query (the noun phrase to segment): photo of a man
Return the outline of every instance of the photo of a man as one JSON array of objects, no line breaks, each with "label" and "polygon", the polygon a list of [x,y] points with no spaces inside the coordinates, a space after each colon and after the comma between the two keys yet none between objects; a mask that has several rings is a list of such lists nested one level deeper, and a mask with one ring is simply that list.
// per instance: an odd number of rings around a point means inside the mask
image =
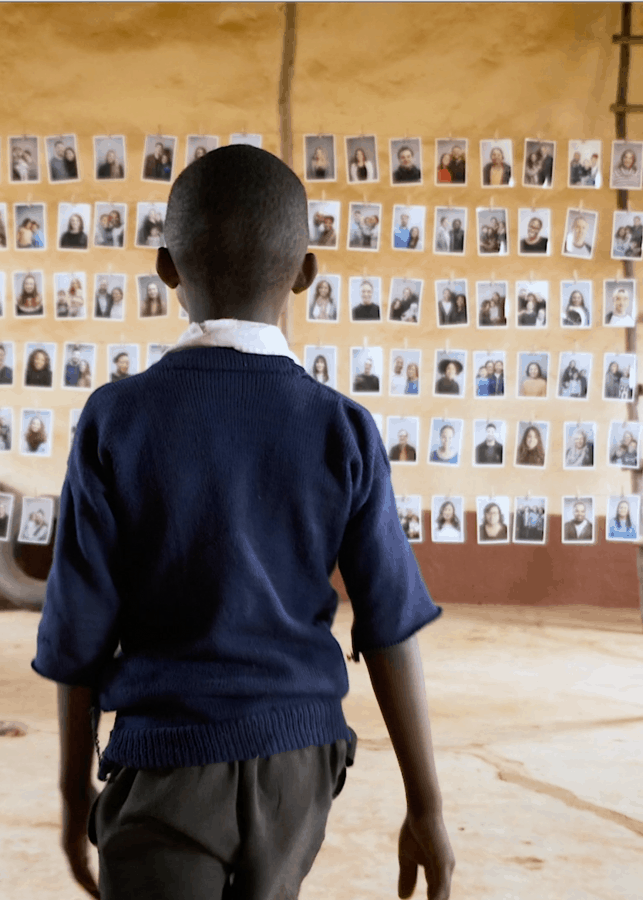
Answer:
[{"label": "photo of a man", "polygon": [[176,138],[167,136],[147,136],[145,144],[145,155],[142,180],[171,181],[175,154]]},{"label": "photo of a man", "polygon": [[420,153],[421,149],[421,139],[391,140],[392,184],[421,184],[422,178]]},{"label": "photo of a man", "polygon": [[351,393],[364,394],[381,394],[381,380],[380,376],[383,370],[383,352],[381,347],[352,348],[351,385]]},{"label": "photo of a man", "polygon": [[[352,278],[350,283],[351,303],[351,317],[353,321],[369,321],[380,320],[381,316],[380,305],[376,301],[379,296],[379,280],[359,279]],[[376,285],[378,289],[376,297]]]},{"label": "photo of a man", "polygon": [[567,215],[567,222],[565,232],[565,238],[562,251],[563,255],[580,258],[592,258],[594,250],[594,242],[598,216],[597,212],[583,210],[569,209]]},{"label": "photo of a man", "polygon": [[503,445],[498,438],[498,430],[496,426],[492,421],[485,424],[485,439],[475,446],[475,465],[503,465]]},{"label": "photo of a man", "polygon": [[568,503],[572,503],[572,517],[563,523],[563,542],[586,543],[591,543],[593,539],[593,500],[589,499],[579,499],[574,501],[572,498],[565,498],[565,507]]},{"label": "photo of a man", "polygon": [[77,157],[76,140],[75,135],[64,135],[55,137],[47,137],[46,142],[50,182],[70,182],[79,180],[79,173]]},{"label": "photo of a man", "polygon": [[550,227],[550,210],[546,209],[533,211],[526,209],[519,209],[519,235],[520,239],[519,248],[520,255],[539,255],[544,256],[548,255]]}]

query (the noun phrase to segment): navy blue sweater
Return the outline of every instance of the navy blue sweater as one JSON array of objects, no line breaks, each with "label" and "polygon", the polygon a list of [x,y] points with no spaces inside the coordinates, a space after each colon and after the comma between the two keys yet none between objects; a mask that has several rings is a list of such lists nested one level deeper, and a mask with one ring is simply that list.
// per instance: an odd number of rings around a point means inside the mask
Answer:
[{"label": "navy blue sweater", "polygon": [[181,767],[254,758],[349,737],[340,701],[349,688],[342,650],[330,632],[338,599],[328,580],[338,560],[353,608],[353,654],[399,644],[440,614],[427,592],[398,519],[386,452],[370,414],[358,404],[316,381],[288,357],[242,353],[229,348],[195,347],[168,354],[144,373],[101,387],[90,396],[79,421],[63,488],[54,557],[38,637],[34,671],[60,683],[94,688],[102,710],[118,712],[98,775],[103,781],[114,763],[137,768]]}]

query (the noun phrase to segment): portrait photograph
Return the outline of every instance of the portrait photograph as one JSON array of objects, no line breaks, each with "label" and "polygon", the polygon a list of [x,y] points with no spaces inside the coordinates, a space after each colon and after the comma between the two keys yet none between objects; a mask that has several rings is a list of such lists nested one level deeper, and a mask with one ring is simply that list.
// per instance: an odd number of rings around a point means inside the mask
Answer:
[{"label": "portrait photograph", "polygon": [[18,183],[23,182],[38,183],[40,178],[38,137],[34,136],[9,137],[9,182]]},{"label": "portrait photograph", "polygon": [[304,367],[307,373],[316,381],[337,390],[337,346],[316,346],[306,345],[304,351]]},{"label": "portrait photograph", "polygon": [[525,144],[523,175],[523,186],[531,187],[552,188],[556,146],[555,141],[543,141],[531,139],[526,139]]},{"label": "portrait photograph", "polygon": [[604,353],[604,373],[603,400],[632,401],[637,383],[636,354],[618,353]]},{"label": "portrait photograph", "polygon": [[147,346],[146,368],[148,369],[162,358],[167,351],[173,346],[172,344],[150,343]]},{"label": "portrait photograph", "polygon": [[379,174],[376,144],[376,137],[373,135],[363,136],[346,137],[347,178],[349,183],[379,182]]},{"label": "portrait photograph", "polygon": [[496,255],[505,256],[509,253],[508,230],[508,212],[506,208],[489,209],[485,208],[476,208],[478,231],[478,256]]},{"label": "portrait photograph", "polygon": [[419,542],[423,540],[422,529],[422,500],[420,495],[402,496],[395,495],[395,502],[399,520],[403,530],[409,542]]},{"label": "portrait photograph", "polygon": [[126,274],[100,273],[95,275],[94,284],[93,313],[94,319],[118,321],[123,321],[125,312],[125,290]]},{"label": "portrait photograph", "polygon": [[467,167],[468,141],[464,139],[450,139],[436,139],[435,146],[436,172],[435,185],[467,185]]},{"label": "portrait photograph", "polygon": [[0,389],[3,387],[11,387],[14,383],[15,359],[15,346],[13,341],[2,341],[0,344]]},{"label": "portrait photograph", "polygon": [[218,148],[219,144],[219,140],[217,136],[211,135],[187,135],[186,145],[185,168],[191,163],[205,155],[209,152]]},{"label": "portrait photograph", "polygon": [[427,460],[428,464],[459,466],[462,460],[463,419],[446,419],[433,417],[431,423]]},{"label": "portrait photograph", "polygon": [[229,145],[243,145],[252,146],[258,149],[262,149],[263,139],[261,134],[255,133],[237,132],[239,133],[231,133],[228,140]]},{"label": "portrait photograph", "polygon": [[595,468],[596,422],[564,422],[563,468],[571,470],[576,469],[591,469]]},{"label": "portrait photograph", "polygon": [[562,543],[589,544],[594,543],[595,529],[594,509],[595,510],[594,498],[590,496],[563,496],[562,501]]},{"label": "portrait photograph", "polygon": [[422,145],[421,138],[398,138],[390,140],[390,153],[391,185],[422,184]]},{"label": "portrait photograph", "polygon": [[643,232],[643,212],[615,211],[613,221],[611,255],[612,259],[628,259],[641,260],[642,256]]},{"label": "portrait photograph", "polygon": [[337,178],[335,143],[334,134],[321,134],[319,135],[304,135],[304,164],[305,180],[309,182],[323,181],[328,182],[335,182]]},{"label": "portrait photograph", "polygon": [[168,203],[162,202],[154,203],[137,203],[136,233],[135,246],[141,248],[149,247],[158,248],[164,245],[164,224]]},{"label": "portrait photograph", "polygon": [[57,344],[52,342],[36,342],[25,343],[25,354],[24,387],[52,388],[56,360]]},{"label": "portrait photograph", "polygon": [[96,345],[83,343],[67,342],[64,346],[63,358],[62,387],[66,389],[82,389],[89,390],[96,386],[94,379],[96,352]]},{"label": "portrait photograph", "polygon": [[436,207],[435,212],[434,235],[434,253],[445,255],[462,255],[465,251],[465,242],[467,227],[467,209],[460,207]]},{"label": "portrait photograph", "polygon": [[389,321],[415,324],[419,323],[423,285],[423,280],[417,279],[411,279],[395,277],[391,281],[389,296],[388,315]]},{"label": "portrait photograph", "polygon": [[545,467],[546,463],[549,429],[549,422],[531,422],[520,421],[517,428],[516,437],[515,467]]},{"label": "portrait photograph", "polygon": [[510,498],[506,496],[493,497],[487,496],[477,496],[476,500],[478,544],[509,544],[510,526]]},{"label": "portrait photograph", "polygon": [[567,213],[562,252],[564,256],[589,259],[593,257],[598,223],[598,213],[594,211],[575,209],[568,209]]},{"label": "portrait photograph", "polygon": [[46,207],[44,203],[30,204],[16,203],[14,207],[15,237],[15,250],[46,250]]},{"label": "portrait photograph", "polygon": [[50,183],[77,182],[80,177],[76,137],[73,133],[65,135],[53,136],[45,138],[45,150],[48,163],[48,174]]},{"label": "portrait photograph", "polygon": [[533,327],[538,328],[546,327],[548,322],[549,286],[549,281],[516,281],[516,327]]},{"label": "portrait photograph", "polygon": [[406,464],[416,464],[418,460],[419,448],[419,417],[412,417],[387,416],[387,434],[386,445],[389,461],[393,463]]},{"label": "portrait photograph", "polygon": [[94,136],[94,168],[97,180],[124,180],[126,173],[126,161],[125,136]]},{"label": "portrait photograph", "polygon": [[117,382],[123,380],[131,375],[136,374],[140,371],[139,364],[139,346],[136,344],[112,344],[107,346],[107,360],[108,364],[107,379],[110,383]]},{"label": "portrait photograph", "polygon": [[78,422],[82,412],[82,408],[70,409],[69,426],[69,447],[70,451],[76,433]]},{"label": "portrait photograph", "polygon": [[593,303],[593,281],[586,281],[561,281],[561,323],[562,327],[581,328],[590,328],[593,321],[592,307]]},{"label": "portrait photograph", "polygon": [[389,392],[390,396],[418,396],[420,392],[420,380],[421,350],[395,349],[390,351],[390,369]]},{"label": "portrait photograph", "polygon": [[341,205],[339,201],[308,201],[309,246],[318,248],[337,249],[339,230]]},{"label": "portrait photograph", "polygon": [[13,285],[16,316],[27,316],[42,317],[44,313],[44,282],[42,270],[33,272],[13,272]]},{"label": "portrait photograph", "polygon": [[139,306],[139,318],[159,317],[168,315],[168,289],[158,275],[138,275],[137,279]]},{"label": "portrait photograph", "polygon": [[643,172],[641,165],[643,153],[643,142],[638,141],[618,140],[612,142],[612,146],[610,170],[610,189],[636,189],[640,190],[643,186],[642,176]]},{"label": "portrait photograph", "polygon": [[311,322],[337,322],[339,317],[341,290],[341,276],[333,274],[317,275],[308,291],[307,302],[307,320]]},{"label": "portrait photograph", "polygon": [[604,325],[611,327],[635,328],[637,313],[636,281],[632,279],[624,279],[622,280],[604,280]]},{"label": "portrait photograph", "polygon": [[506,376],[505,361],[506,354],[504,350],[492,350],[490,351],[473,351],[473,364],[474,396],[479,397],[504,397],[506,393],[505,388],[505,380]]},{"label": "portrait photograph", "polygon": [[0,250],[7,250],[8,246],[8,226],[7,203],[0,203]]},{"label": "portrait photograph", "polygon": [[498,140],[500,141],[484,140],[480,141],[481,181],[483,187],[514,187],[513,160],[513,145],[510,139]]},{"label": "portrait photograph", "polygon": [[117,204],[98,202],[95,205],[94,218],[95,222],[94,239],[94,246],[98,248],[123,248],[125,243],[125,233],[127,222],[127,204]]},{"label": "portrait photograph", "polygon": [[547,497],[516,497],[514,507],[514,543],[544,545],[546,541],[547,509]]},{"label": "portrait photograph", "polygon": [[0,452],[8,452],[12,450],[13,440],[13,409],[10,407],[0,407]]},{"label": "portrait photograph", "polygon": [[392,242],[393,249],[404,250],[415,250],[420,251],[424,250],[424,241],[426,206],[415,206],[395,205],[393,213]]},{"label": "portrait photograph", "polygon": [[476,300],[477,312],[476,323],[478,328],[487,328],[491,327],[506,328],[508,324],[508,282],[504,281],[497,282],[479,281],[476,284]]},{"label": "portrait photograph", "polygon": [[50,457],[52,450],[53,426],[53,410],[49,409],[45,410],[23,409],[21,413],[20,446],[20,454],[28,456]]},{"label": "portrait photograph", "polygon": [[502,467],[505,463],[506,429],[506,422],[501,420],[481,419],[475,419],[474,424],[473,453],[473,466],[489,466]]},{"label": "portrait photograph", "polygon": [[599,189],[602,185],[602,141],[598,140],[580,141],[572,139],[569,143],[568,158],[568,187],[573,188],[592,188]]},{"label": "portrait photograph", "polygon": [[177,140],[175,136],[153,135],[147,135],[145,140],[142,177],[142,181],[159,181],[170,182],[172,179]]},{"label": "portrait photograph", "polygon": [[608,436],[608,453],[607,460],[609,465],[621,468],[639,469],[641,425],[637,422],[623,422],[611,421]]},{"label": "portrait photograph", "polygon": [[380,244],[382,217],[382,211],[381,204],[349,203],[349,218],[348,249],[354,250],[375,251],[379,250]]},{"label": "portrait photograph", "polygon": [[435,281],[436,303],[437,310],[436,315],[438,327],[468,326],[468,287],[466,279],[454,280],[456,281],[439,280]]},{"label": "portrait photograph", "polygon": [[382,395],[383,359],[383,351],[381,347],[362,347],[351,347],[351,394],[368,395]]},{"label": "portrait photograph", "polygon": [[519,352],[517,356],[517,398],[546,399],[547,395],[547,383],[549,368],[549,352]]},{"label": "portrait photograph", "polygon": [[349,283],[349,297],[351,312],[351,321],[365,322],[370,321],[381,321],[381,279],[377,276],[368,276],[366,277],[351,277]]},{"label": "portrait photograph", "polygon": [[606,526],[606,541],[637,541],[640,533],[640,497],[636,495],[623,495],[619,496],[609,496],[607,505]]},{"label": "portrait photograph", "polygon": [[83,251],[88,250],[88,237],[91,232],[91,204],[81,204],[58,203],[58,250]]},{"label": "portrait photograph", "polygon": [[561,399],[588,399],[588,390],[591,378],[593,355],[586,352],[564,351],[560,353],[559,362],[557,397]]},{"label": "portrait photograph", "polygon": [[551,210],[547,208],[530,209],[526,208],[519,208],[519,230],[518,253],[522,256],[538,256],[545,257],[551,255]]},{"label": "portrait photograph", "polygon": [[15,495],[10,493],[0,493],[0,542],[8,541],[10,539],[12,532],[13,515],[14,509]]},{"label": "portrait photograph", "polygon": [[18,536],[18,543],[46,545],[50,543],[54,520],[54,500],[50,497],[23,497],[22,501],[21,518]]},{"label": "portrait photograph", "polygon": [[463,497],[454,497],[443,495],[434,495],[432,499],[431,536],[434,543],[463,543],[465,539],[465,520],[464,501]]},{"label": "portrait photograph", "polygon": [[466,363],[466,350],[435,350],[435,367],[436,379],[434,385],[434,396],[452,396],[463,397],[465,393]]},{"label": "portrait photograph", "polygon": [[87,302],[86,275],[83,271],[74,273],[54,273],[55,319],[77,319],[81,320],[87,318]]}]

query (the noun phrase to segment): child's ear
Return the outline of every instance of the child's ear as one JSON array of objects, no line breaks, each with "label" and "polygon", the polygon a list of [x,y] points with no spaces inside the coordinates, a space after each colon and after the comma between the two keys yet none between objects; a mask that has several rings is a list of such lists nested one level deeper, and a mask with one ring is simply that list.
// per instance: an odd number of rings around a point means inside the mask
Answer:
[{"label": "child's ear", "polygon": [[164,283],[170,288],[175,289],[180,281],[176,268],[168,250],[166,247],[162,247],[157,250],[156,265],[156,271]]},{"label": "child's ear", "polygon": [[301,293],[309,288],[317,275],[318,267],[316,256],[313,253],[307,252],[301,267],[291,288],[292,292],[296,294]]}]

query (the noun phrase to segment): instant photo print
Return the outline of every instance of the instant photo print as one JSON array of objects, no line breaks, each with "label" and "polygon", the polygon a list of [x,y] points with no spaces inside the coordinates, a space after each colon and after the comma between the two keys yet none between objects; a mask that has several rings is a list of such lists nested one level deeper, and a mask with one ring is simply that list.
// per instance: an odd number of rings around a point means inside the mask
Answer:
[{"label": "instant photo print", "polygon": [[622,422],[612,421],[609,428],[607,454],[608,465],[620,468],[639,469],[640,449],[641,425],[637,422]]},{"label": "instant photo print", "polygon": [[15,308],[15,316],[20,317],[25,316],[40,317],[44,316],[44,281],[42,271],[32,271],[26,272],[13,272],[13,285]]},{"label": "instant photo print", "polygon": [[643,212],[615,211],[613,220],[611,258],[620,260],[624,259],[641,260],[642,256],[643,232]]},{"label": "instant photo print", "polygon": [[87,299],[86,276],[84,272],[77,272],[73,273],[55,273],[53,278],[55,302],[55,319],[77,319],[81,320],[87,318]]},{"label": "instant photo print", "polygon": [[635,328],[637,313],[636,281],[632,279],[625,279],[621,280],[604,280],[604,325],[611,327]]},{"label": "instant photo print", "polygon": [[630,402],[633,398],[637,383],[637,361],[636,354],[618,353],[608,353],[604,355],[604,369],[603,400]]},{"label": "instant photo print", "polygon": [[453,497],[445,495],[434,495],[432,499],[431,536],[434,543],[463,543],[465,539],[465,522],[464,501],[463,497]]},{"label": "instant photo print", "polygon": [[386,445],[389,462],[403,465],[416,464],[418,460],[419,446],[419,417],[412,417],[387,416],[387,434]]},{"label": "instant photo print", "polygon": [[96,180],[124,180],[126,173],[126,163],[125,136],[94,136],[94,166]]},{"label": "instant photo print", "polygon": [[561,326],[568,328],[590,328],[593,322],[593,283],[589,281],[562,281],[560,285],[561,301]]},{"label": "instant photo print", "polygon": [[167,208],[167,203],[163,202],[151,203],[137,203],[136,235],[135,246],[142,248],[158,248],[164,245],[164,225]]},{"label": "instant photo print", "polygon": [[422,499],[420,495],[402,496],[395,495],[395,500],[399,521],[406,536],[410,543],[423,541],[422,530]]},{"label": "instant photo print", "polygon": [[96,275],[94,280],[93,317],[102,321],[123,321],[125,310],[125,290],[126,274],[101,273]]},{"label": "instant photo print", "polygon": [[53,420],[54,412],[50,409],[39,410],[33,409],[22,409],[21,413],[20,442],[20,454],[31,457],[50,457],[52,452]]},{"label": "instant photo print", "polygon": [[495,397],[504,397],[506,393],[506,371],[505,360],[506,354],[504,350],[490,350],[486,351],[473,351],[473,370],[474,396],[478,398]]},{"label": "instant photo print", "polygon": [[379,321],[381,317],[381,279],[376,276],[367,276],[363,277],[350,277],[349,292],[351,312],[351,321],[358,322]]},{"label": "instant photo print", "polygon": [[476,500],[478,543],[486,545],[509,543],[510,533],[510,498],[506,496],[477,496]]},{"label": "instant photo print", "polygon": [[380,244],[382,221],[382,209],[381,204],[355,203],[350,203],[349,210],[349,218],[348,249],[352,250],[373,251],[379,250]]},{"label": "instant photo print", "polygon": [[467,182],[468,141],[464,139],[436,139],[435,148],[436,169],[435,182],[437,186],[454,185],[466,186]]},{"label": "instant photo print", "polygon": [[167,287],[158,275],[138,275],[137,280],[139,307],[139,318],[144,319],[154,317],[164,317],[168,315],[168,304]]},{"label": "instant photo print", "polygon": [[18,537],[18,543],[45,545],[49,544],[54,522],[54,499],[49,497],[23,497],[22,501],[21,518]]},{"label": "instant photo print", "polygon": [[26,204],[16,203],[14,207],[15,237],[15,249],[19,251],[30,250],[28,251],[45,250],[47,241],[46,214],[46,205],[42,203],[32,204]]},{"label": "instant photo print", "polygon": [[337,178],[335,139],[334,134],[322,134],[318,135],[304,135],[304,164],[305,180],[309,182],[335,182]]},{"label": "instant photo print", "polygon": [[612,141],[612,149],[610,171],[610,188],[624,190],[640,190],[643,186],[643,142],[624,140]]},{"label": "instant photo print", "polygon": [[125,244],[125,237],[127,221],[127,204],[96,202],[94,216],[95,225],[94,232],[94,247],[101,248],[123,248]]},{"label": "instant photo print", "polygon": [[84,251],[88,250],[89,236],[91,232],[91,204],[58,203],[58,249],[68,251]]},{"label": "instant photo print", "polygon": [[36,341],[25,343],[25,356],[24,387],[31,388],[52,388],[56,363],[57,344],[52,342],[40,342]]},{"label": "instant photo print", "polygon": [[531,422],[519,421],[516,436],[516,446],[514,462],[516,467],[535,467],[544,468],[546,464],[549,430],[549,423],[543,421]]},{"label": "instant photo print", "polygon": [[351,347],[351,394],[358,395],[380,395],[382,391],[383,363],[383,351],[381,347]]},{"label": "instant photo print", "polygon": [[491,419],[475,419],[474,424],[473,453],[473,466],[486,466],[501,467],[505,465],[506,431],[506,421]]},{"label": "instant photo print", "polygon": [[595,525],[594,514],[595,506],[594,497],[588,496],[563,496],[562,501],[562,544],[569,543],[577,545],[593,543],[595,538]]},{"label": "instant photo print", "polygon": [[339,201],[313,201],[308,201],[309,245],[316,248],[337,249],[339,230],[341,205]]},{"label": "instant photo print", "polygon": [[568,158],[568,187],[573,188],[590,188],[597,189],[602,186],[602,174],[601,170],[602,160],[602,141],[598,140],[580,141],[572,139],[569,143]]},{"label": "instant photo print", "polygon": [[72,134],[47,137],[45,141],[48,174],[50,183],[63,183],[76,182],[80,178],[76,136]]},{"label": "instant photo print", "polygon": [[485,140],[480,141],[480,155],[482,171],[481,176],[481,182],[483,187],[501,188],[514,186],[513,157],[513,146],[510,138],[497,141]]},{"label": "instant photo print", "polygon": [[569,257],[581,259],[593,259],[598,221],[598,212],[589,210],[572,208],[567,211],[562,254]]},{"label": "instant photo print", "polygon": [[551,210],[547,208],[532,209],[528,208],[519,208],[519,232],[518,251],[519,255],[532,257],[536,256],[545,257],[551,255]]},{"label": "instant photo print", "polygon": [[434,235],[434,253],[441,255],[453,255],[460,256],[465,253],[466,234],[468,225],[467,220],[467,209],[463,207],[436,207],[435,212]]},{"label": "instant photo print", "polygon": [[12,533],[13,517],[15,501],[15,495],[10,493],[0,493],[0,542],[8,541],[11,537]]},{"label": "instant photo print", "polygon": [[516,326],[522,328],[528,327],[543,328],[548,325],[549,281],[517,281],[515,286],[516,292]]},{"label": "instant photo print", "polygon": [[185,165],[187,167],[191,163],[204,156],[209,152],[218,148],[219,144],[219,140],[217,136],[211,135],[187,135]]},{"label": "instant photo print", "polygon": [[622,542],[626,541],[631,542],[638,541],[640,530],[640,497],[636,495],[623,495],[619,496],[609,496],[607,505],[606,526],[606,540]]},{"label": "instant photo print", "polygon": [[525,144],[523,175],[522,183],[524,187],[537,188],[552,188],[555,160],[556,145],[555,141],[543,141],[535,139],[526,139]]},{"label": "instant photo print", "polygon": [[395,205],[393,212],[392,247],[397,250],[413,250],[422,251],[424,247],[424,241],[426,206],[409,206]]},{"label": "instant photo print", "polygon": [[96,368],[95,362],[96,356],[96,344],[68,342],[64,345],[62,375],[62,387],[66,389],[89,390],[96,386],[94,379]]},{"label": "instant photo print", "polygon": [[0,203],[0,251],[8,249],[8,226],[7,203]]},{"label": "instant photo print", "polygon": [[596,422],[564,422],[563,469],[574,470],[581,469],[586,470],[593,469],[595,465],[596,429]]},{"label": "instant photo print", "polygon": [[10,341],[0,341],[0,389],[13,386],[14,381],[15,362],[14,347],[14,342]]},{"label": "instant photo print", "polygon": [[547,399],[547,386],[549,370],[549,354],[545,352],[518,352],[517,357],[517,398]]},{"label": "instant photo print", "polygon": [[422,184],[422,145],[421,138],[399,138],[390,140],[390,151],[391,185],[397,185]]},{"label": "instant photo print", "polygon": [[307,373],[316,381],[329,387],[337,389],[337,346],[315,346],[307,345],[304,349],[304,367]]},{"label": "instant photo print", "polygon": [[9,137],[9,181],[15,183],[29,182],[33,184],[40,182],[39,153],[39,141],[37,136]]},{"label": "instant photo print", "polygon": [[10,407],[0,407],[0,452],[8,452],[12,450],[14,429],[13,422],[13,409]]},{"label": "instant photo print", "polygon": [[349,183],[355,184],[379,181],[379,174],[376,144],[376,137],[372,135],[363,135],[355,137],[346,137],[347,178]]},{"label": "instant photo print", "polygon": [[317,276],[308,291],[307,304],[307,321],[312,322],[338,322],[341,294],[341,275],[322,274]]},{"label": "instant photo print", "polygon": [[262,149],[263,139],[261,134],[255,133],[238,132],[230,134],[229,139],[229,145],[243,145],[252,146],[258,149]]},{"label": "instant photo print", "polygon": [[427,458],[428,464],[460,466],[462,459],[463,419],[456,419],[432,418]]},{"label": "instant photo print", "polygon": [[489,209],[485,208],[476,208],[478,231],[478,256],[506,256],[509,251],[508,226],[508,212],[506,208]]},{"label": "instant photo print", "polygon": [[167,351],[173,346],[172,344],[150,343],[147,346],[146,370],[148,369],[162,358]]},{"label": "instant photo print", "polygon": [[107,353],[108,367],[107,380],[111,383],[118,382],[130,376],[139,372],[139,346],[136,344],[113,344],[107,346]]},{"label": "instant photo print", "polygon": [[476,285],[476,298],[477,314],[476,323],[478,328],[506,328],[508,324],[508,282],[504,281],[496,282],[478,281]]},{"label": "instant photo print", "polygon": [[513,537],[514,543],[544,545],[546,541],[547,511],[547,498],[542,496],[534,496],[528,495],[515,498],[514,513],[514,533]]},{"label": "instant photo print", "polygon": [[557,394],[558,398],[584,400],[588,399],[593,357],[591,353],[579,353],[572,351],[563,351],[560,355]]},{"label": "instant photo print", "polygon": [[393,349],[390,353],[390,368],[389,391],[390,396],[418,396],[420,392],[420,376],[421,350]]},{"label": "instant photo print", "polygon": [[466,279],[452,281],[438,280],[435,284],[438,327],[468,326],[468,287]]},{"label": "instant photo print", "polygon": [[423,281],[419,279],[393,278],[391,282],[389,297],[388,317],[389,321],[410,324],[418,324],[420,317],[422,292],[423,288]]},{"label": "instant photo print", "polygon": [[176,137],[163,135],[146,135],[142,176],[142,181],[157,181],[168,182],[172,180],[177,141]]},{"label": "instant photo print", "polygon": [[435,369],[434,396],[445,396],[462,398],[465,394],[466,362],[467,353],[463,350],[435,350]]}]

